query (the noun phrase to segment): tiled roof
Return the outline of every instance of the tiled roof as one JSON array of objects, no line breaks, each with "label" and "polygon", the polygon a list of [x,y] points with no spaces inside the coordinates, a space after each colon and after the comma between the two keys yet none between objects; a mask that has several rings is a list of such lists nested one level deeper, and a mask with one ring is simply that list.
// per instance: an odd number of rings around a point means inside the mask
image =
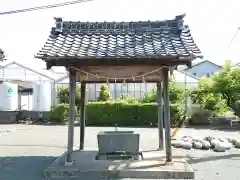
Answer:
[{"label": "tiled roof", "polygon": [[0,61],[1,61],[5,60],[5,56],[4,52],[0,47]]},{"label": "tiled roof", "polygon": [[56,27],[53,27],[50,35],[47,41],[36,57],[41,59],[68,58],[80,59],[91,58],[156,58],[168,56],[181,57],[192,57],[194,58],[200,54],[200,50],[196,45],[190,33],[190,28],[183,22],[184,15],[176,16],[173,20],[155,21],[123,22],[69,22],[64,21],[60,18],[55,18],[56,22]]}]

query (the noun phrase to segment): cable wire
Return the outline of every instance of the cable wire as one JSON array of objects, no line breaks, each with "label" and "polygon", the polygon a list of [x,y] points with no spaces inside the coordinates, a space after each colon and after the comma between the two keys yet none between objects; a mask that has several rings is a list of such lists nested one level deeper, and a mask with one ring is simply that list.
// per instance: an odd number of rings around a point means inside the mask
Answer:
[{"label": "cable wire", "polygon": [[74,0],[76,1],[71,1],[60,3],[50,5],[40,6],[29,8],[22,9],[10,11],[2,12],[0,12],[0,15],[8,15],[13,14],[26,12],[40,10],[48,9],[53,8],[61,7],[69,5],[78,4],[83,2],[94,1],[92,0]]},{"label": "cable wire", "polygon": [[230,48],[233,42],[237,36],[240,29],[240,27],[238,27],[235,33],[230,42],[228,46],[228,48]]}]

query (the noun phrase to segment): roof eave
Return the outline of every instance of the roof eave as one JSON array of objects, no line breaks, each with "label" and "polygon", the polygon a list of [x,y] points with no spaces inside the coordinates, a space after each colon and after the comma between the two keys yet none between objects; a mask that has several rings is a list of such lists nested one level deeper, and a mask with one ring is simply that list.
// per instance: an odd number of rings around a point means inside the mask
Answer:
[{"label": "roof eave", "polygon": [[[46,68],[49,69],[54,66],[68,66],[73,64],[78,65],[78,64],[82,66],[101,66],[108,65],[112,66],[123,65],[127,66],[136,65],[160,65],[161,67],[161,64],[165,66],[167,65],[171,66],[176,65],[184,65],[184,64],[191,68],[192,64],[192,60],[196,58],[192,56],[171,56],[151,57],[131,57],[127,58],[121,57],[118,58],[114,57],[110,58],[106,58],[102,57],[103,58],[93,57],[91,58],[87,57],[83,58],[67,57],[50,57],[44,56],[46,57],[36,57],[43,60],[46,62]],[[68,59],[67,63],[65,60],[67,60]],[[97,63],[100,62],[101,60],[101,63]]]},{"label": "roof eave", "polygon": [[66,60],[81,60],[86,59],[84,60],[90,59],[88,60],[97,59],[180,59],[193,60],[197,58],[201,58],[204,56],[200,55],[191,54],[190,56],[188,55],[180,55],[172,56],[174,55],[164,56],[139,56],[119,57],[121,56],[117,57],[101,57],[89,56],[83,57],[65,56],[52,56],[42,55],[44,56],[39,55],[35,56],[35,58],[40,59],[45,61],[49,61]]}]

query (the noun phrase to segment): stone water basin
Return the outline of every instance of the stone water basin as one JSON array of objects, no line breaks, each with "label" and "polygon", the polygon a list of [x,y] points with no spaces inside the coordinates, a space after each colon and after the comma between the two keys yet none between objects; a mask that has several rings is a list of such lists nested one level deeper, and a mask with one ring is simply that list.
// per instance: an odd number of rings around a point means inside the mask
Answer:
[{"label": "stone water basin", "polygon": [[135,131],[100,131],[97,136],[99,153],[101,154],[105,154],[115,152],[123,152],[132,153],[134,154],[139,152],[139,142],[140,136],[139,134],[134,132]]}]

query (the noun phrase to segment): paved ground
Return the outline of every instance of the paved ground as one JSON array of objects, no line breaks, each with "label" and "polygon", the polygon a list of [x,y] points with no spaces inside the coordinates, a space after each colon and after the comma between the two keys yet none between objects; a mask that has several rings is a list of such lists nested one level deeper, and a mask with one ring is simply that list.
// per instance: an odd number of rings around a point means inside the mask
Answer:
[{"label": "paved ground", "polygon": [[[29,125],[0,125],[0,180],[40,180],[44,169],[51,164],[54,159],[66,150],[67,138],[67,126],[51,126]],[[188,151],[187,153],[189,157],[189,162],[196,171],[196,180],[224,180],[228,179],[235,180],[239,180],[240,174],[240,150],[234,149],[224,153],[218,153],[210,151],[194,150]],[[133,129],[141,134],[141,140],[140,145],[142,149],[155,149],[157,146],[157,129],[137,129]],[[237,137],[240,139],[240,132],[231,132],[207,130],[197,130],[188,128],[181,130],[180,135],[205,136],[209,135],[227,137]],[[102,128],[92,127],[86,129],[86,147],[92,148],[96,147],[96,135],[100,130],[114,129],[112,128]],[[75,127],[75,145],[79,145],[79,127]]]}]

